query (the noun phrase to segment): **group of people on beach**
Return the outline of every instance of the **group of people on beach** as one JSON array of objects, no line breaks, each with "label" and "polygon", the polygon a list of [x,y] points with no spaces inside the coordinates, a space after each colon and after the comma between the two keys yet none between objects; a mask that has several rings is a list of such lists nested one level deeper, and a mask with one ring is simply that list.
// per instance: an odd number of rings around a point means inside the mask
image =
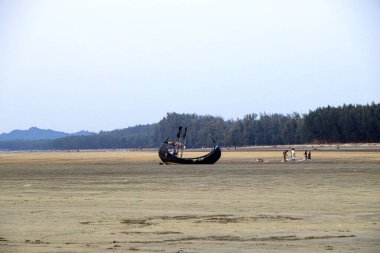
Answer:
[{"label": "group of people on beach", "polygon": [[[311,151],[309,151],[305,150],[304,155],[304,159],[300,161],[305,161],[310,160],[311,162]],[[296,161],[296,155],[295,150],[293,147],[291,151],[290,161]],[[290,160],[287,159],[288,155],[288,150],[284,150],[286,151],[283,151],[283,162],[286,162]]]}]

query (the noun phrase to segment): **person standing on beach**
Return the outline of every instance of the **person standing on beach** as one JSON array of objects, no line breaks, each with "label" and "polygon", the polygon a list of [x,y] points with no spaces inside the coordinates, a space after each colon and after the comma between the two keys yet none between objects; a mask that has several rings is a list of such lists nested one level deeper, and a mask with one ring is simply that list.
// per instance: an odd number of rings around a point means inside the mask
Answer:
[{"label": "person standing on beach", "polygon": [[287,160],[287,154],[288,150],[284,150],[286,151],[283,151],[283,162],[286,162]]},{"label": "person standing on beach", "polygon": [[309,151],[308,156],[307,158],[309,158],[307,159],[311,161],[311,151]]},{"label": "person standing on beach", "polygon": [[307,160],[308,158],[307,159],[308,155],[307,150],[305,150],[304,155],[304,160]]},{"label": "person standing on beach", "polygon": [[292,148],[291,155],[291,160],[294,161],[296,160],[296,156],[294,148]]}]

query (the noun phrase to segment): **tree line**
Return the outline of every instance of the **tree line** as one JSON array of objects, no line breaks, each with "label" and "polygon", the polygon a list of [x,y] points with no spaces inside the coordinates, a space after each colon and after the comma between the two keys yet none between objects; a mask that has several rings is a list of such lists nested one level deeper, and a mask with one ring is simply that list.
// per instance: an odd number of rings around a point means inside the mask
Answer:
[{"label": "tree line", "polygon": [[375,142],[380,142],[380,104],[373,103],[365,105],[345,105],[337,107],[322,107],[303,115],[296,113],[284,115],[280,114],[246,114],[242,119],[230,120],[208,115],[202,116],[191,114],[168,113],[162,120],[155,124],[141,125],[110,131],[103,131],[97,134],[86,136],[72,136],[51,140],[25,141],[21,140],[0,142],[0,149],[15,150],[43,150],[98,149],[126,149],[155,148],[168,138],[175,141],[179,125],[187,126],[188,130],[186,146],[191,148],[208,147],[213,145],[212,138],[221,146],[282,145],[309,143],[320,144],[324,143]]}]

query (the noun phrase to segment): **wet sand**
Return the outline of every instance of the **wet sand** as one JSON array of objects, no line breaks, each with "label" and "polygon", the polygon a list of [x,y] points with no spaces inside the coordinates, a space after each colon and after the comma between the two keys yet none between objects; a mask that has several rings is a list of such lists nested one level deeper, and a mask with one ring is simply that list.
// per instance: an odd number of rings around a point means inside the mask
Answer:
[{"label": "wet sand", "polygon": [[[0,252],[204,252],[380,252],[380,152],[312,152],[312,162],[282,163],[280,152],[223,152],[221,160],[215,165],[159,165],[157,152],[149,151],[123,152],[58,152],[0,153]],[[186,156],[197,156],[201,152],[189,152]],[[256,158],[263,158],[265,163],[256,163]],[[302,152],[298,152],[298,158],[302,157]]]}]

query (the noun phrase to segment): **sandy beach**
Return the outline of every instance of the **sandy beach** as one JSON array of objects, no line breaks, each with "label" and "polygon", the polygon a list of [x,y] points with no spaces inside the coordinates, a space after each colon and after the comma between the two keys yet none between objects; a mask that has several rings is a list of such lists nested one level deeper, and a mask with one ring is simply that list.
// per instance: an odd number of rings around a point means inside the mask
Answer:
[{"label": "sandy beach", "polygon": [[[360,252],[380,252],[380,152],[349,152],[337,151],[313,152],[312,161],[281,163],[282,155],[277,151],[236,151],[223,152],[220,161],[213,165],[160,165],[156,151],[104,151],[100,152],[32,152],[0,153],[0,252],[175,252]],[[205,153],[198,151],[186,153],[190,157]],[[256,163],[256,158],[264,158],[264,163]],[[302,159],[302,151],[298,150],[298,159]]]}]

